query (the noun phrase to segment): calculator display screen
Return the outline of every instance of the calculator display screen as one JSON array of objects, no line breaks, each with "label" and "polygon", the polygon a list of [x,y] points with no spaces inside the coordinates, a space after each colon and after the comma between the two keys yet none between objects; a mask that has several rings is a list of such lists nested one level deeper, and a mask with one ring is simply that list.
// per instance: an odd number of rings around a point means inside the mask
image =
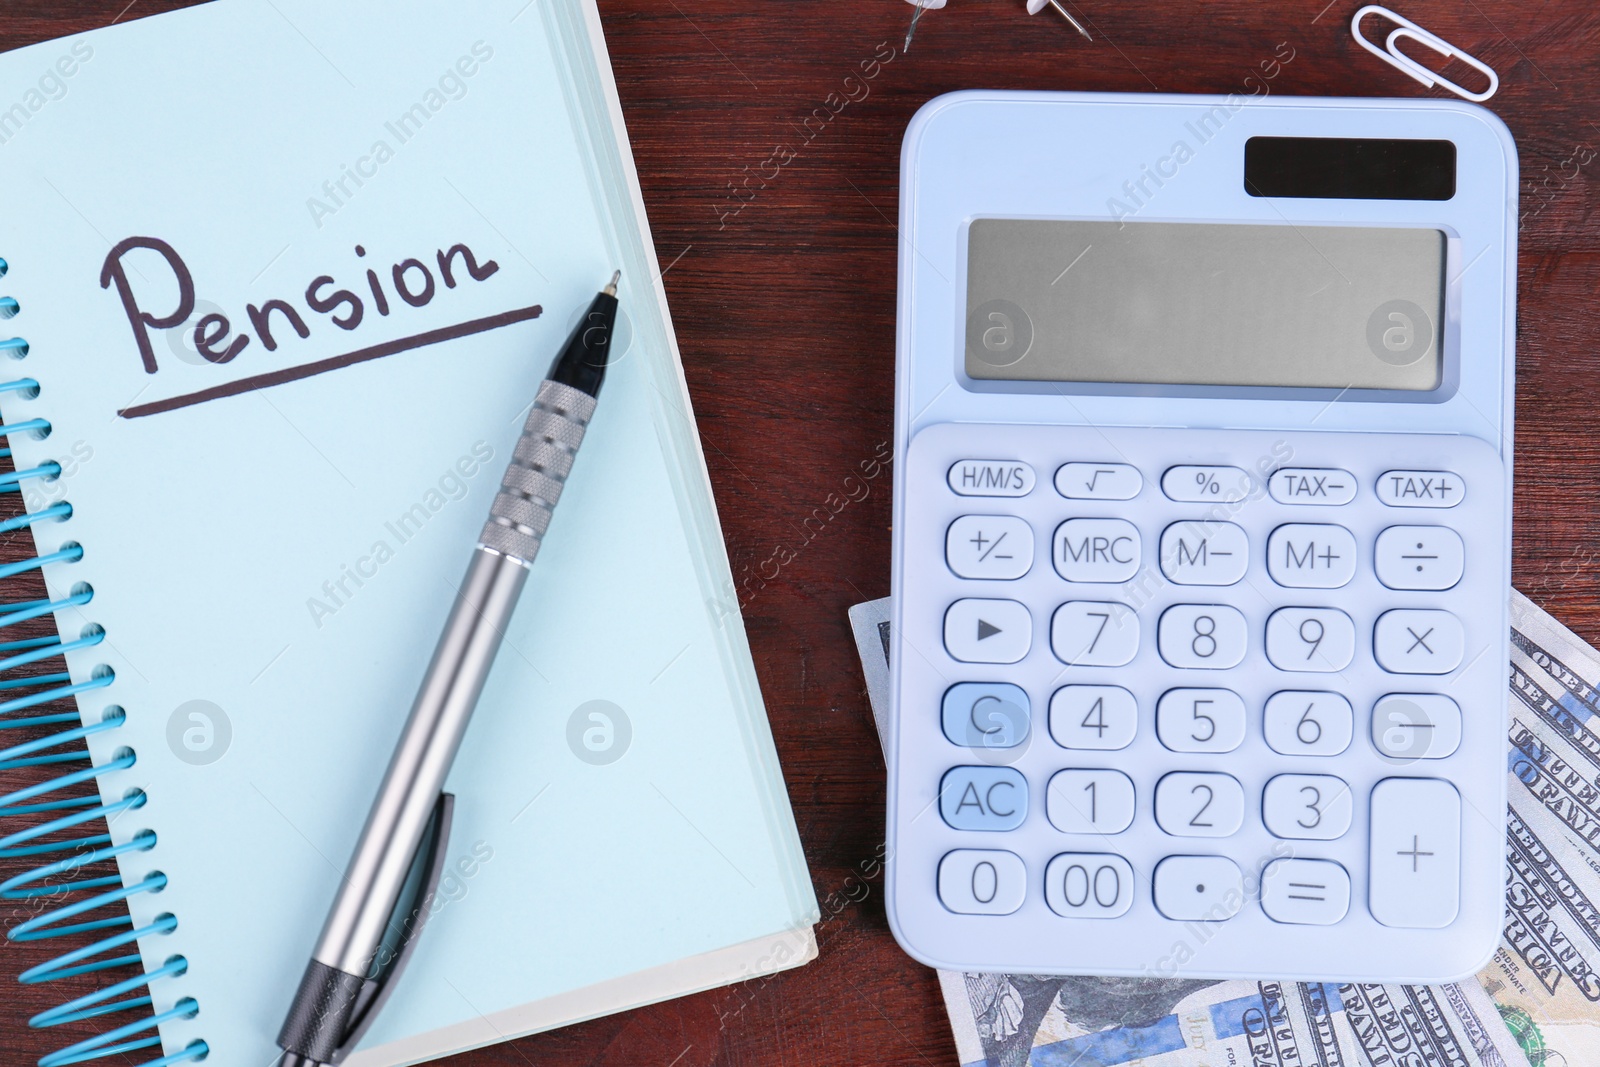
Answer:
[{"label": "calculator display screen", "polygon": [[1427,391],[1441,384],[1446,236],[1436,229],[1213,223],[1079,221],[979,218],[968,229],[964,368],[971,379],[1188,386],[1218,386]]}]

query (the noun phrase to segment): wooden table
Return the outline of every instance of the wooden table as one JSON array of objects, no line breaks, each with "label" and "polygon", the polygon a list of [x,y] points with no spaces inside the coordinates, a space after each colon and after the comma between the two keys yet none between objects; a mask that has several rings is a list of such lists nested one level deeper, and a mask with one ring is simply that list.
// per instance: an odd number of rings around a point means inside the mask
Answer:
[{"label": "wooden table", "polygon": [[[1278,95],[1432,95],[1353,44],[1347,22],[1361,0],[1071,2],[1096,39],[1087,43],[1050,11],[1029,19],[1020,0],[962,0],[924,17],[910,53],[901,51],[910,6],[899,1],[600,0],[609,44],[755,658],[819,901],[821,959],[799,970],[467,1054],[448,1062],[511,1065],[954,1064],[955,1058],[934,973],[903,956],[887,930],[875,859],[883,839],[884,770],[845,613],[850,604],[888,594],[890,473],[861,481],[861,464],[890,452],[899,141],[911,113],[934,94],[970,87],[1193,93],[1250,92],[1245,80],[1276,55],[1291,54],[1268,84]],[[1600,236],[1596,222],[1600,14],[1589,1],[1402,0],[1403,13],[1490,63],[1503,79],[1491,106],[1510,124],[1522,154],[1517,500],[1515,584],[1591,641],[1600,643],[1600,451],[1589,427],[1600,360],[1589,348],[1600,336]],[[0,16],[0,46],[10,48],[181,5],[137,0],[14,0]],[[0,1065],[21,1065],[96,1028],[27,1031],[26,1017],[62,999],[61,989],[9,986],[0,1000]],[[37,945],[0,950],[0,969],[10,976],[52,953]],[[28,537],[13,534],[0,559],[32,554]]]}]

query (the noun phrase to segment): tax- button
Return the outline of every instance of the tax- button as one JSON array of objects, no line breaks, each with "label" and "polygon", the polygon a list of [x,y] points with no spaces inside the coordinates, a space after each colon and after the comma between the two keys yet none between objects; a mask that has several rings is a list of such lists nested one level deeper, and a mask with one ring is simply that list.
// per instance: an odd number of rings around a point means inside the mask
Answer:
[{"label": "tax- button", "polygon": [[1386,612],[1378,618],[1374,630],[1374,656],[1384,669],[1392,673],[1427,674],[1443,674],[1454,670],[1463,658],[1465,637],[1461,621],[1448,611],[1429,609],[1399,609]]},{"label": "tax- button", "polygon": [[1269,493],[1279,503],[1295,505],[1345,505],[1353,499],[1356,491],[1356,479],[1350,472],[1342,469],[1294,468],[1283,468],[1273,473],[1269,481]]},{"label": "tax- button", "polygon": [[990,831],[1006,831],[1014,829],[1025,820],[1028,804],[1028,788],[1026,780],[1020,772],[1010,767],[960,766],[947,772],[941,781],[939,803],[941,815],[947,824],[956,830]]},{"label": "tax- button", "polygon": [[1357,546],[1353,534],[1342,526],[1327,524],[1286,524],[1276,528],[1270,536],[1267,549],[1269,574],[1279,586],[1299,588],[1338,588],[1347,584],[1355,574]]},{"label": "tax- button", "polygon": [[1014,663],[1024,658],[1031,647],[1032,623],[1027,607],[1014,600],[968,598],[954,602],[947,611],[944,620],[944,642],[949,655],[958,661],[978,663]]},{"label": "tax- button", "polygon": [[1370,870],[1369,907],[1375,919],[1388,927],[1441,929],[1455,920],[1459,908],[1460,824],[1460,797],[1454,787],[1444,780],[1393,778],[1379,782],[1371,794]]},{"label": "tax- button", "polygon": [[1261,903],[1263,910],[1274,921],[1287,924],[1332,925],[1342,920],[1348,910],[1351,886],[1348,873],[1341,864],[1326,860],[1287,858],[1272,861],[1264,869],[1261,882]]},{"label": "tax- button", "polygon": [[1230,858],[1217,856],[1170,856],[1160,862],[1153,874],[1153,898],[1158,910],[1169,919],[1180,921],[1219,921],[1231,918],[1241,909],[1245,899],[1243,878],[1240,869]]},{"label": "tax- button", "polygon": [[1057,572],[1068,581],[1090,583],[1120,583],[1128,580],[1136,573],[1140,562],[1140,538],[1137,528],[1127,520],[1107,518],[1078,518],[1065,521],[1057,527],[1054,537],[1053,561]]},{"label": "tax- button", "polygon": [[1019,461],[1003,460],[968,459],[958,461],[947,471],[947,483],[952,491],[963,496],[1020,497],[1030,493],[1035,483],[1035,474],[1030,465]]},{"label": "tax- button", "polygon": [[1377,539],[1374,550],[1374,568],[1379,579],[1387,588],[1399,590],[1443,590],[1451,588],[1460,581],[1464,567],[1464,544],[1459,534],[1448,528],[1428,526],[1393,526],[1384,530]]},{"label": "tax- button", "polygon": [[1055,487],[1062,496],[1072,499],[1127,500],[1136,497],[1142,488],[1143,479],[1138,469],[1128,464],[1075,462],[1065,464],[1057,469],[1054,480]]},{"label": "tax- button", "polygon": [[1455,473],[1443,471],[1409,470],[1390,470],[1379,476],[1375,486],[1377,496],[1382,503],[1393,507],[1452,508],[1459,504],[1464,495],[1464,484]]},{"label": "tax- button", "polygon": [[1013,913],[1022,905],[1026,894],[1027,873],[1023,861],[1012,852],[1000,850],[957,849],[947,853],[939,864],[937,878],[939,896],[946,909],[960,914],[1001,915]]},{"label": "tax- button", "polygon": [[1034,548],[1032,528],[1025,520],[1012,516],[964,516],[955,520],[946,531],[946,559],[951,570],[961,578],[1008,580],[1022,577],[1030,569]]}]

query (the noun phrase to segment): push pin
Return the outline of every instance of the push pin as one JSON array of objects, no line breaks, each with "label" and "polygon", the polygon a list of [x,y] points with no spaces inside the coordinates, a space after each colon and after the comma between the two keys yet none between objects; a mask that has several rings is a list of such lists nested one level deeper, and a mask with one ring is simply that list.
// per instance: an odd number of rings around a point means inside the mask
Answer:
[{"label": "push pin", "polygon": [[907,0],[913,4],[914,9],[905,39],[902,51],[908,51],[920,19],[924,11],[928,9],[939,9],[945,6],[948,0]]},{"label": "push pin", "polygon": [[1027,0],[1026,9],[1030,15],[1036,14],[1047,6],[1053,8],[1064,18],[1087,40],[1092,42],[1092,38],[1088,31],[1060,0]]}]

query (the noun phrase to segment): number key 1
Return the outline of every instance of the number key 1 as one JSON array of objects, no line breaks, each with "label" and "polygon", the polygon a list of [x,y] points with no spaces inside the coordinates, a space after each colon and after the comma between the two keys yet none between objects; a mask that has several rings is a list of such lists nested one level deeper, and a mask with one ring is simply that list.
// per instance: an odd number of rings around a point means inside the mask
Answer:
[{"label": "number key 1", "polygon": [[1086,770],[1070,769],[1057,772],[1048,783],[1046,804],[1048,820],[1063,833],[1115,834],[1126,830],[1133,820],[1135,808],[1135,791],[1131,779],[1121,772],[1107,769]]}]

